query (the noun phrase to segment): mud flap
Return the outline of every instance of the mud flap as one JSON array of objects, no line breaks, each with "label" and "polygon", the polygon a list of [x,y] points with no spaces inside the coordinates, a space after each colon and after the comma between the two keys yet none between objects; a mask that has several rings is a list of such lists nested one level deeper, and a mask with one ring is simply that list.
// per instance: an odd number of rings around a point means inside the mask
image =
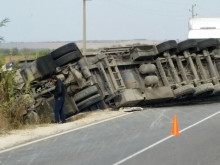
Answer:
[{"label": "mud flap", "polygon": [[146,102],[150,103],[151,101],[162,100],[166,100],[173,99],[174,97],[173,90],[169,87],[159,87],[157,88],[149,88],[145,89],[145,102]]},{"label": "mud flap", "polygon": [[125,89],[124,92],[123,90],[121,94],[120,92],[120,98],[119,100],[115,100],[117,108],[124,106],[134,106],[138,104],[140,102],[144,100],[144,97],[142,95],[140,90],[138,89]]}]

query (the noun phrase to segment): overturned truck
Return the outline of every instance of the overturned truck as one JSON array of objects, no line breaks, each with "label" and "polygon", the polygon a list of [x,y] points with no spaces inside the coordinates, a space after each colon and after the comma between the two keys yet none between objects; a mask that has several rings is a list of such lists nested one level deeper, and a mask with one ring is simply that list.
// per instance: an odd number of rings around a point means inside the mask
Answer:
[{"label": "overturned truck", "polygon": [[220,94],[220,61],[219,42],[215,39],[200,40],[202,41],[192,40],[188,40],[178,43],[173,40],[167,41],[157,45],[148,45],[128,47],[106,48],[94,55],[83,56],[75,43],[70,43],[59,48],[47,55],[39,58],[17,71],[16,79],[20,90],[25,84],[30,83],[30,95],[34,99],[32,108],[28,110],[26,115],[35,113],[39,115],[46,111],[53,113],[53,96],[54,86],[50,79],[51,75],[55,75],[63,81],[67,89],[66,102],[64,108],[65,116],[68,117],[81,111],[88,110],[103,109],[107,107],[116,108],[130,106],[144,106],[152,104],[157,104],[169,102],[176,102],[180,100],[208,97]]}]

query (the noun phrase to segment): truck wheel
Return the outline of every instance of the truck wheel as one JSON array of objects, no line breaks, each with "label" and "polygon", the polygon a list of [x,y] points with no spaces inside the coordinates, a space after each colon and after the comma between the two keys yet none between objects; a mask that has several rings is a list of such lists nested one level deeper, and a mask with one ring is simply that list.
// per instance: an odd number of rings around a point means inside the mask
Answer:
[{"label": "truck wheel", "polygon": [[85,108],[90,106],[102,100],[101,96],[99,95],[101,94],[97,94],[93,96],[85,100],[84,100],[77,104],[79,110],[85,109]]},{"label": "truck wheel", "polygon": [[176,89],[173,91],[175,96],[175,97],[179,98],[180,97],[185,97],[191,95],[195,93],[195,87],[192,85],[186,85],[181,87],[180,87]]},{"label": "truck wheel", "polygon": [[55,61],[55,62],[58,67],[64,66],[64,65],[69,63],[72,62],[77,62],[82,56],[80,52],[78,51],[72,51],[74,52],[69,52],[69,53],[64,55],[56,60]]},{"label": "truck wheel", "polygon": [[76,94],[75,94],[73,98],[75,102],[77,102],[85,98],[87,98],[92,95],[95,94],[99,93],[98,92],[98,90],[96,86],[93,86],[89,87],[81,91]]},{"label": "truck wheel", "polygon": [[162,54],[166,51],[169,51],[170,54],[176,54],[178,51],[178,45],[176,41],[174,40],[169,40],[171,41],[167,41],[160,44],[156,46],[160,56]]},{"label": "truck wheel", "polygon": [[50,75],[52,75],[56,70],[56,65],[50,54],[40,57],[36,60],[37,68],[43,78],[44,77]]},{"label": "truck wheel", "polygon": [[75,43],[70,43],[68,44],[67,44],[57,49],[52,52],[51,53],[52,58],[55,60],[68,53],[74,51],[80,51]]},{"label": "truck wheel", "polygon": [[217,48],[218,44],[219,46],[218,40],[214,39],[208,39],[198,42],[198,46],[200,50],[207,49],[210,51],[211,51]]},{"label": "truck wheel", "polygon": [[199,95],[205,94],[209,94],[213,92],[214,91],[214,87],[212,83],[206,83],[208,84],[203,84],[197,87],[196,86],[196,91],[194,95],[198,96]]},{"label": "truck wheel", "polygon": [[196,40],[190,39],[192,40],[186,40],[182,42],[179,43],[178,46],[180,52],[186,51],[187,49],[190,53],[194,53],[197,52],[198,48],[198,45]]}]

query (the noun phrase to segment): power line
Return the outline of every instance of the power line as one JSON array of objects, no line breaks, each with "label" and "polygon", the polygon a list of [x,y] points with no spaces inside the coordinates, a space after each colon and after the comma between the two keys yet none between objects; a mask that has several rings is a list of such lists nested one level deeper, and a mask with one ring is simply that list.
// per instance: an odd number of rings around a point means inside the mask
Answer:
[{"label": "power line", "polygon": [[190,4],[188,2],[184,3],[186,2],[175,1],[165,0],[158,0],[153,2],[162,3],[163,3],[167,5],[173,5],[180,6],[178,5],[184,6],[182,5],[187,6]]},{"label": "power line", "polygon": [[154,8],[152,11],[152,8],[148,8],[148,6],[146,9],[146,6],[134,5],[136,6],[130,5],[127,3],[123,3],[119,1],[111,0],[107,1],[105,1],[112,4],[118,7],[130,10],[131,11],[135,11],[141,13],[141,14],[146,13],[151,14],[149,15],[165,16],[175,16],[173,15],[178,16],[176,15],[181,16],[185,16],[185,14],[178,12],[177,11],[179,10],[173,11],[174,10],[169,10],[169,12],[160,10],[156,8],[156,11]]}]

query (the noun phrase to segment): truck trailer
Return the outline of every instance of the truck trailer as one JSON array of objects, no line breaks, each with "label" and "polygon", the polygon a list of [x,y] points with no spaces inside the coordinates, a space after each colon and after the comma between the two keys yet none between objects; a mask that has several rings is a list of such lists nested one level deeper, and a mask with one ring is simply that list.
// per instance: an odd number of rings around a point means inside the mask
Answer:
[{"label": "truck trailer", "polygon": [[220,94],[220,62],[219,41],[215,39],[198,40],[190,39],[178,43],[174,40],[170,40],[156,45],[147,45],[111,48],[104,48],[99,53],[90,55],[83,56],[75,43],[69,43],[53,51],[49,54],[41,57],[29,63],[17,71],[16,75],[16,79],[18,90],[22,90],[26,83],[30,83],[30,91],[29,96],[33,99],[31,108],[28,109],[24,117],[35,116],[39,116],[44,113],[53,114],[53,92],[55,88],[53,84],[50,80],[51,76],[55,75],[64,82],[67,91],[64,112],[66,118],[83,111],[110,108],[117,109],[121,107],[142,106],[157,105],[195,99],[208,98]]}]

